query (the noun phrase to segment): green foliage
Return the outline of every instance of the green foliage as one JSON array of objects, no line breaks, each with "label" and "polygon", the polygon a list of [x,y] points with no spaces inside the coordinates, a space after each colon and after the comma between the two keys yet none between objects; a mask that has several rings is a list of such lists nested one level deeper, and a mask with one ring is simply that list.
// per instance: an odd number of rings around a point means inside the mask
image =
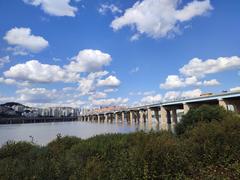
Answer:
[{"label": "green foliage", "polygon": [[[23,179],[56,180],[67,179],[71,180],[86,179],[92,180],[99,179],[108,180],[112,179],[116,180],[129,179],[225,179],[240,179],[240,118],[234,114],[215,107],[210,109],[206,106],[189,112],[184,118],[184,129],[179,137],[169,132],[138,132],[130,134],[120,134],[100,135],[84,140],[74,137],[61,137],[60,135],[53,141],[44,147],[37,146],[29,143],[23,142],[16,143],[10,142],[0,148],[0,179],[8,180],[15,179]],[[203,116],[199,118],[199,113]]]},{"label": "green foliage", "polygon": [[183,116],[181,122],[176,125],[175,131],[177,135],[183,134],[186,130],[186,129],[195,127],[196,124],[201,121],[209,123],[207,122],[210,122],[216,120],[216,121],[220,121],[229,116],[230,116],[231,113],[227,112],[223,107],[210,105],[203,105],[198,108],[191,108],[187,114]]}]

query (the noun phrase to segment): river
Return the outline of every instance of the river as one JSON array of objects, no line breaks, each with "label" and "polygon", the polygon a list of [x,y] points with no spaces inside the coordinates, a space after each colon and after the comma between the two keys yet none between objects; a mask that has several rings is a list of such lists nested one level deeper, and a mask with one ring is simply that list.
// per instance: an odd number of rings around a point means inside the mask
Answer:
[{"label": "river", "polygon": [[76,136],[84,139],[95,136],[100,134],[119,133],[126,133],[135,132],[141,130],[147,131],[151,129],[155,130],[159,130],[159,123],[153,123],[150,128],[149,125],[145,123],[137,124],[118,123],[101,123],[87,122],[75,121],[73,122],[66,122],[44,123],[20,124],[12,124],[0,125],[0,146],[1,146],[8,141],[26,141],[33,142],[39,145],[45,145],[56,138],[57,134],[61,134],[61,136]]}]

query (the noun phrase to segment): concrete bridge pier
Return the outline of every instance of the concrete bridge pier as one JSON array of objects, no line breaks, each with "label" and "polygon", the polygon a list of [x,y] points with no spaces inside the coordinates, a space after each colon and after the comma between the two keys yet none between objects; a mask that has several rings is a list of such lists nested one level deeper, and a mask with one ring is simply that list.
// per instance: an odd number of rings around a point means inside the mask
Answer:
[{"label": "concrete bridge pier", "polygon": [[144,123],[144,112],[141,110],[139,110],[139,116],[140,114],[139,121],[140,123]]},{"label": "concrete bridge pier", "polygon": [[98,122],[98,116],[97,115],[93,115],[93,120],[94,122]]},{"label": "concrete bridge pier", "polygon": [[125,111],[121,112],[121,117],[122,123],[124,123],[125,117],[125,112],[123,112]]},{"label": "concrete bridge pier", "polygon": [[173,108],[175,109],[172,109],[172,124],[175,126],[177,123],[177,109]]},{"label": "concrete bridge pier", "polygon": [[154,113],[156,121],[159,123],[160,121],[159,108],[154,108]]},{"label": "concrete bridge pier", "polygon": [[114,113],[115,117],[115,122],[117,123],[119,119],[118,114],[117,112]]},{"label": "concrete bridge pier", "polygon": [[114,119],[114,114],[112,113],[109,114],[110,118],[110,122],[112,123]]},{"label": "concrete bridge pier", "polygon": [[130,124],[134,123],[133,122],[133,112],[131,111],[129,112],[129,116]]},{"label": "concrete bridge pier", "polygon": [[106,114],[104,114],[104,123],[107,123],[108,121],[108,115]]},{"label": "concrete bridge pier", "polygon": [[126,114],[126,119],[128,124],[132,124],[133,122],[133,112],[132,111],[128,111]]},{"label": "concrete bridge pier", "polygon": [[100,115],[97,115],[97,122],[100,123],[101,122]]},{"label": "concrete bridge pier", "polygon": [[152,110],[153,109],[149,108],[147,110],[147,115],[148,123],[149,127],[152,127]]},{"label": "concrete bridge pier", "polygon": [[170,112],[168,111],[166,107],[162,106],[161,107],[161,112],[160,110],[161,116],[161,129],[164,130],[168,130],[168,121]]},{"label": "concrete bridge pier", "polygon": [[187,114],[190,109],[190,105],[186,103],[183,104],[184,114]]}]

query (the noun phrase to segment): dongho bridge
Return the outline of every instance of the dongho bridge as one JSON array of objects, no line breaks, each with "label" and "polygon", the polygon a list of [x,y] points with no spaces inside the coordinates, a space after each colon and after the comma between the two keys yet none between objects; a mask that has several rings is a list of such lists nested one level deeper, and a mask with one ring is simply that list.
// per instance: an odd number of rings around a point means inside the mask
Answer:
[{"label": "dongho bridge", "polygon": [[229,111],[234,111],[240,114],[240,91],[238,92],[228,92],[219,94],[211,95],[206,95],[195,98],[178,100],[147,105],[141,106],[136,107],[124,108],[120,110],[113,111],[99,112],[90,112],[83,114],[79,117],[79,120],[84,121],[99,122],[97,123],[106,122],[120,122],[125,123],[123,122],[134,123],[147,123],[151,126],[153,121],[153,117],[160,125],[160,129],[168,130],[170,126],[174,126],[179,120],[179,114],[186,114],[191,108],[195,108],[205,104],[210,105],[218,105],[223,107]]}]

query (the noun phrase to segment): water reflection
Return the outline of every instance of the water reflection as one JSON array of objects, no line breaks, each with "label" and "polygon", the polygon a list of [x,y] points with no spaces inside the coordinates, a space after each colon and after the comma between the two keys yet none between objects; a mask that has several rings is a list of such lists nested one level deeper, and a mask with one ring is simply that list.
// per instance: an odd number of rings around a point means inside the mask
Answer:
[{"label": "water reflection", "polygon": [[157,121],[153,121],[151,124],[147,122],[143,123],[132,122],[132,123],[126,121],[122,121],[102,122],[96,123],[98,122],[79,122],[81,121],[73,122],[68,122],[46,123],[24,124],[18,124],[0,125],[0,145],[4,144],[7,140],[22,141],[29,141],[29,142],[33,141],[40,145],[44,145],[56,138],[56,135],[60,133],[63,136],[76,136],[85,139],[96,135],[110,133],[128,133],[138,131],[148,131],[152,130],[156,131],[160,130],[160,125]]}]

